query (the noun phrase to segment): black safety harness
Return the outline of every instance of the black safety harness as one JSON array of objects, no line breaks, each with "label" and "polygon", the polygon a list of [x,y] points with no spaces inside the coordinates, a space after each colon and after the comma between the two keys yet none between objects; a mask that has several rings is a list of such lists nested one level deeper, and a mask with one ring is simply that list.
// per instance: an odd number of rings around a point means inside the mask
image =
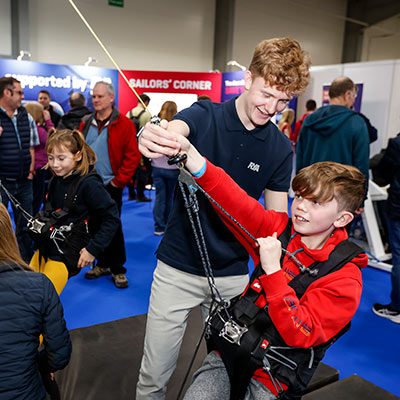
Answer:
[{"label": "black safety harness", "polygon": [[[350,323],[336,335],[321,345],[304,349],[287,345],[273,324],[268,314],[268,305],[261,309],[255,304],[262,291],[259,277],[264,273],[260,264],[254,270],[246,293],[228,301],[223,299],[216,286],[199,217],[199,207],[196,192],[200,191],[251,238],[257,241],[243,226],[230,215],[198,185],[192,176],[183,168],[183,163],[176,164],[180,170],[178,182],[194,235],[210,290],[212,300],[208,317],[201,337],[177,398],[179,399],[202,339],[205,335],[209,352],[216,349],[221,356],[228,373],[231,384],[230,400],[238,400],[244,397],[249,383],[256,369],[263,368],[269,376],[278,394],[277,398],[286,400],[299,399],[328,348],[334,341],[350,329]],[[289,284],[295,291],[299,300],[311,284],[318,279],[338,270],[363,251],[360,247],[347,240],[338,244],[325,262],[316,262],[308,267],[303,266],[294,255],[286,250],[291,234],[291,220],[279,237],[282,247],[281,266],[286,253],[294,260],[301,271]],[[289,388],[285,391],[282,386],[281,382]]]},{"label": "black safety harness", "polygon": [[89,216],[83,218],[79,221],[65,224],[67,217],[72,206],[76,200],[79,187],[87,177],[93,175],[101,179],[93,170],[84,176],[77,175],[68,188],[63,204],[62,208],[54,210],[48,198],[48,194],[52,187],[54,176],[49,180],[47,193],[43,208],[34,217],[24,210],[19,202],[5,187],[0,180],[0,185],[16,209],[18,209],[27,220],[27,226],[32,237],[36,243],[39,250],[39,257],[47,258],[48,247],[50,242],[54,243],[64,262],[67,267],[69,273],[69,277],[76,275],[80,271],[77,267],[81,249],[86,246],[91,238],[89,231]]}]

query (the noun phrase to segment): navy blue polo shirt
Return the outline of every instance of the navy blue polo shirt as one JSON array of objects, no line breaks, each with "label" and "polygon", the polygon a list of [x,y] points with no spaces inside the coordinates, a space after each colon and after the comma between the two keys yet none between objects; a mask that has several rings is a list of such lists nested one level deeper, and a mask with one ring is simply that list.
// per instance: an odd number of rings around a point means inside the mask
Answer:
[{"label": "navy blue polo shirt", "polygon": [[[242,124],[236,111],[235,98],[228,102],[220,104],[207,101],[200,101],[177,114],[174,119],[183,120],[190,128],[189,139],[202,155],[216,165],[224,169],[250,196],[259,199],[264,189],[287,192],[289,188],[292,168],[292,149],[289,139],[271,122],[249,131]],[[220,219],[205,196],[197,192],[200,209],[200,218],[211,264],[215,276],[239,275],[248,273],[248,253]],[[169,265],[185,272],[205,276],[201,260],[179,186],[177,187],[176,194],[164,236],[157,251],[157,258]]]}]

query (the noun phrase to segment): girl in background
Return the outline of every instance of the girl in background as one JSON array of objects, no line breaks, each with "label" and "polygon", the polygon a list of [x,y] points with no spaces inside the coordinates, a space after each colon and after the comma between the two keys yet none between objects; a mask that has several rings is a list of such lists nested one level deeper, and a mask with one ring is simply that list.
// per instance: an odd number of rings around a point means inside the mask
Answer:
[{"label": "girl in background", "polygon": [[[152,167],[153,182],[156,189],[156,196],[153,210],[154,224],[154,234],[160,237],[164,233],[169,214],[172,206],[174,190],[179,173],[176,165],[171,165],[167,164],[168,158],[165,156],[156,159],[152,159],[151,163]],[[171,101],[167,101],[163,104],[158,116],[159,118],[171,121],[173,116],[178,113],[176,102]]]},{"label": "girl in background", "polygon": [[292,136],[292,129],[291,124],[293,123],[294,119],[294,111],[291,109],[286,109],[282,114],[282,116],[278,124],[278,127],[290,140]]},{"label": "girl in background", "polygon": [[[67,231],[58,236],[58,240],[53,240],[49,231],[42,232],[39,236],[38,243],[38,248],[31,261],[30,265],[36,271],[44,273],[53,283],[59,295],[70,277],[78,273],[81,268],[92,264],[97,256],[109,245],[120,223],[117,205],[106,190],[100,177],[94,173],[94,166],[96,157],[93,151],[86,142],[82,134],[77,130],[52,130],[49,135],[46,145],[46,151],[48,155],[48,166],[54,176],[49,182],[48,191],[43,212],[45,218],[65,213],[66,203],[69,197],[73,199],[66,214],[61,217],[53,225],[57,227],[72,227],[71,231]],[[75,193],[71,194],[71,188],[76,188]],[[63,234],[67,239],[62,240]],[[88,223],[90,219],[90,230]]]},{"label": "girl in background", "polygon": [[[64,368],[69,362],[71,351],[71,344],[69,334],[63,316],[63,309],[52,283],[46,276],[33,272],[21,259],[9,215],[4,205],[0,203],[0,351],[0,399],[5,400],[15,400],[19,399],[34,400],[41,400],[46,398],[45,388],[39,373],[38,359],[41,365],[48,373]],[[38,353],[39,335],[43,335],[44,350]]]},{"label": "girl in background", "polygon": [[31,114],[36,123],[40,144],[35,147],[35,166],[33,182],[33,194],[32,215],[36,215],[40,208],[43,202],[45,194],[45,181],[48,174],[47,170],[43,168],[47,162],[47,154],[45,148],[49,130],[55,126],[51,120],[49,111],[45,110],[41,104],[36,102],[27,102],[24,106],[28,113]]}]

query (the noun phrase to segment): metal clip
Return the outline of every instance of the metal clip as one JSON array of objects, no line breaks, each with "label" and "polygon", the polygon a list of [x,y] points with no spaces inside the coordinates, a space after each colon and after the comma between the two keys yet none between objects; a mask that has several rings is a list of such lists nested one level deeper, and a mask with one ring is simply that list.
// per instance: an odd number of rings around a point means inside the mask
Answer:
[{"label": "metal clip", "polygon": [[222,337],[232,344],[236,344],[240,346],[240,341],[242,337],[248,330],[248,328],[239,326],[236,322],[232,321],[226,321],[223,328],[221,330],[219,334],[220,337]]},{"label": "metal clip", "polygon": [[30,219],[29,221],[28,219],[27,225],[28,229],[35,233],[40,234],[42,233],[42,230],[45,225],[45,223],[37,219]]}]

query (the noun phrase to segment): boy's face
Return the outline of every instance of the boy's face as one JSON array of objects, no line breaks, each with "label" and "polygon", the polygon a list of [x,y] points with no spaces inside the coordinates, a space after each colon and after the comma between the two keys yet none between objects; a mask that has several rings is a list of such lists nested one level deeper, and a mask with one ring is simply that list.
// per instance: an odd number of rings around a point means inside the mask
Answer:
[{"label": "boy's face", "polygon": [[353,215],[347,211],[339,211],[338,203],[335,198],[325,203],[321,203],[302,197],[297,193],[292,201],[291,212],[294,230],[303,236],[302,241],[310,248],[321,248],[335,228],[343,227],[353,219]]},{"label": "boy's face", "polygon": [[246,71],[245,76],[245,88],[247,92],[245,107],[245,113],[250,122],[254,125],[254,127],[265,124],[276,114],[283,111],[287,106],[292,97],[289,95],[279,90],[274,86],[270,86],[263,77],[253,77],[250,71]]}]

